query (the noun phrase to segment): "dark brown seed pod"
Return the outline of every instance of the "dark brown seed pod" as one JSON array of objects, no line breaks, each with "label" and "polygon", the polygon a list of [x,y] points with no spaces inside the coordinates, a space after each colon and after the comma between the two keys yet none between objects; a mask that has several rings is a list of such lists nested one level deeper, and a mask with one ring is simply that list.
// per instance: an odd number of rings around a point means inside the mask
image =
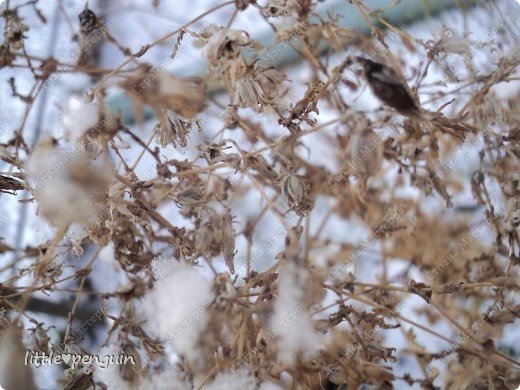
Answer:
[{"label": "dark brown seed pod", "polygon": [[97,28],[98,20],[96,14],[86,6],[84,10],[78,16],[80,24],[80,31],[82,35],[87,35]]},{"label": "dark brown seed pod", "polygon": [[0,176],[0,192],[9,191],[15,191],[24,189],[24,187],[23,183],[17,180],[7,176],[1,175]]}]

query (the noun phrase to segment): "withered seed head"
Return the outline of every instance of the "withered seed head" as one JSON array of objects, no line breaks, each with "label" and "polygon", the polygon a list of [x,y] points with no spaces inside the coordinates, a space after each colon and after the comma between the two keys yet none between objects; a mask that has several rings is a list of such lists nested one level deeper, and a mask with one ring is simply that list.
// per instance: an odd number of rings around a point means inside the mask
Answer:
[{"label": "withered seed head", "polygon": [[314,206],[314,199],[311,194],[309,185],[305,177],[295,174],[290,173],[283,177],[281,183],[281,191],[282,197],[290,209],[302,216],[306,215]]}]

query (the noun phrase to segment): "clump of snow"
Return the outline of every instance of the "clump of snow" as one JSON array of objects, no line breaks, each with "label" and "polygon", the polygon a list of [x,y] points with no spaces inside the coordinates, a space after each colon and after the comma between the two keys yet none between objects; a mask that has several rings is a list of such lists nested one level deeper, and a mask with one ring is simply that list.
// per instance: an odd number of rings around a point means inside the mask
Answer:
[{"label": "clump of snow", "polygon": [[63,110],[62,121],[65,128],[74,138],[77,138],[84,134],[89,129],[95,127],[99,121],[100,115],[100,109],[97,103],[90,103],[78,96],[72,96],[67,102],[67,103]]},{"label": "clump of snow", "polygon": [[180,390],[190,390],[193,388],[183,376],[181,372],[176,368],[170,368],[158,373],[153,373],[148,376],[142,380],[139,386],[139,390],[173,390],[171,389]]},{"label": "clump of snow", "polygon": [[[146,376],[139,377],[134,384],[122,378],[119,364],[106,364],[106,362],[93,360],[93,373],[94,381],[104,383],[107,389],[114,390],[125,390],[129,389],[144,390],[168,390],[172,389],[181,390],[189,390],[193,388],[178,367],[172,367],[164,369],[163,371],[150,373]],[[100,349],[98,356],[102,359],[107,356],[112,356],[115,358],[121,355],[121,349],[116,343]]]},{"label": "clump of snow", "polygon": [[204,387],[207,390],[219,390],[223,389],[232,390],[252,390],[256,388],[255,384],[255,380],[248,369],[243,368],[235,371],[221,372],[217,374],[213,382]]},{"label": "clump of snow", "polygon": [[209,319],[206,309],[213,299],[210,285],[199,269],[177,261],[173,259],[156,259],[153,264],[153,273],[157,280],[154,287],[143,299],[143,310],[152,331],[160,338],[172,346],[176,352],[194,360],[201,357],[197,347],[201,336],[206,329]]},{"label": "clump of snow", "polygon": [[283,387],[273,382],[267,381],[269,382],[263,382],[259,388],[259,390],[283,390]]},{"label": "clump of snow", "polygon": [[311,316],[305,300],[305,289],[309,282],[308,274],[306,270],[302,268],[298,268],[296,264],[289,262],[284,267],[280,273],[278,297],[276,298],[274,306],[274,313],[271,322],[271,336],[276,338],[278,353],[278,359],[280,363],[291,366],[294,365],[297,354],[301,352],[304,358],[308,358],[318,351],[318,350],[323,343],[322,336],[315,330]]},{"label": "clump of snow", "polygon": [[59,148],[51,141],[46,141],[38,146],[30,156],[27,166],[27,176],[32,186],[34,195],[38,203],[41,214],[57,228],[64,227],[73,222],[84,223],[91,219],[100,208],[106,196],[112,176],[112,169],[105,164],[95,162],[89,158],[84,151],[77,149],[64,150]]},{"label": "clump of snow", "polygon": [[94,381],[103,383],[111,390],[125,390],[129,388],[129,382],[125,381],[120,375],[120,366],[117,364],[103,364],[102,358],[106,356],[113,356],[115,357],[121,354],[121,350],[118,345],[112,344],[100,349],[98,355],[101,359],[98,361],[94,359],[93,366],[93,377]]}]

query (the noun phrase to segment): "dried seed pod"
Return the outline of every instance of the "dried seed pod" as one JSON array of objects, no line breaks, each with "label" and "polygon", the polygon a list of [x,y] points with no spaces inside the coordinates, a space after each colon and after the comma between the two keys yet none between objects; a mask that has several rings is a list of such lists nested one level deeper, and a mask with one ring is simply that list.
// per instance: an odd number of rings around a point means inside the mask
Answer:
[{"label": "dried seed pod", "polygon": [[271,340],[272,336],[270,335],[266,329],[262,328],[261,327],[257,335],[256,342],[257,347],[262,350],[267,349]]},{"label": "dried seed pod", "polygon": [[235,242],[234,231],[232,225],[232,216],[227,213],[220,221],[219,237],[221,241],[222,248],[222,252],[225,261],[230,271],[230,272],[234,274],[234,265],[233,261],[235,252]]},{"label": "dried seed pod", "polygon": [[29,30],[29,26],[23,22],[16,12],[12,11],[5,11],[5,16],[9,15],[9,18],[6,17],[7,25],[4,31],[4,36],[5,46],[7,48],[7,52],[11,51],[15,51],[21,49],[24,43],[25,38],[24,33]]},{"label": "dried seed pod", "polygon": [[224,216],[217,214],[211,207],[203,210],[205,215],[201,222],[201,227],[195,232],[195,251],[201,255],[208,257],[214,257],[222,254],[230,272],[234,273],[235,234],[232,224],[232,217],[229,213]]},{"label": "dried seed pod", "polygon": [[[505,196],[509,198],[515,196],[520,195],[520,171],[509,171],[502,176],[500,180],[500,185]],[[511,169],[509,166],[507,169]]]},{"label": "dried seed pod", "polygon": [[66,384],[64,385],[63,390],[86,390],[90,389],[94,387],[94,383],[92,377],[93,377],[92,373],[84,373],[80,372],[75,374],[72,378],[68,379]]},{"label": "dried seed pod", "polygon": [[98,23],[98,19],[94,12],[87,7],[78,15],[80,25],[80,31],[83,36],[87,35],[93,31],[97,27]]},{"label": "dried seed pod", "polygon": [[220,309],[226,309],[233,300],[236,299],[237,293],[237,289],[233,286],[233,282],[230,276],[227,272],[218,275],[214,280],[213,289],[215,293],[215,305]]},{"label": "dried seed pod", "polygon": [[281,87],[286,78],[284,74],[271,67],[267,68],[263,68],[256,63],[235,68],[233,76],[232,90],[233,94],[233,106],[244,108],[250,108],[257,113],[264,112],[265,107],[276,105],[279,99],[282,94]]},{"label": "dried seed pod", "polygon": [[373,130],[364,130],[353,135],[350,140],[348,146],[348,155],[350,160],[347,164],[349,171],[366,176],[371,176],[379,170],[383,156],[383,141]]},{"label": "dried seed pod", "polygon": [[270,0],[266,6],[262,11],[263,15],[267,17],[279,17],[288,14],[293,11],[297,11],[301,8],[299,2],[295,0]]},{"label": "dried seed pod", "polygon": [[230,153],[230,154],[223,152],[231,147],[225,147],[225,146],[213,143],[210,144],[206,143],[202,143],[198,148],[209,163],[216,163],[225,161],[234,162],[239,162],[241,156],[237,153]]},{"label": "dried seed pod", "polygon": [[0,192],[11,191],[15,191],[23,189],[24,187],[23,183],[13,178],[8,176],[0,175]]},{"label": "dried seed pod", "polygon": [[33,345],[35,346],[38,351],[42,351],[48,353],[50,352],[49,348],[51,339],[50,338],[48,334],[48,329],[44,329],[43,324],[41,326],[37,326],[34,330],[32,334],[31,340]]},{"label": "dried seed pod", "polygon": [[509,198],[506,202],[506,219],[508,224],[511,230],[515,230],[520,224],[520,195],[515,197]]},{"label": "dried seed pod", "polygon": [[254,169],[264,177],[270,180],[275,180],[278,176],[277,172],[273,169],[261,155],[250,155],[245,161],[246,167],[250,167]]},{"label": "dried seed pod", "polygon": [[237,111],[237,108],[233,106],[228,106],[223,112],[220,116],[222,120],[225,124],[227,129],[235,129],[239,124],[240,119],[239,119]]},{"label": "dried seed pod", "polygon": [[[186,120],[174,113],[171,114],[165,113],[167,119],[166,121],[162,120],[156,128],[155,130],[158,134],[159,143],[162,147],[166,147],[170,144],[176,147],[179,146],[183,148],[187,147],[188,138],[193,126],[196,122]],[[163,126],[167,121],[168,126]]]},{"label": "dried seed pod", "polygon": [[206,200],[207,196],[206,189],[206,185],[204,182],[195,180],[184,180],[177,190],[171,195],[171,199],[181,206],[189,206],[202,204]]},{"label": "dried seed pod", "polygon": [[220,252],[220,248],[216,239],[216,230],[214,224],[207,222],[197,230],[195,237],[195,251],[201,255],[211,257],[216,256]]},{"label": "dried seed pod", "polygon": [[196,46],[203,47],[202,53],[209,61],[214,66],[223,59],[230,59],[234,58],[238,55],[240,48],[245,46],[254,45],[247,32],[243,30],[235,30],[211,24],[207,26],[199,36],[199,38],[195,43]]},{"label": "dried seed pod", "polygon": [[286,174],[281,181],[281,191],[282,197],[290,209],[294,211],[299,215],[304,216],[314,207],[314,199],[311,194],[310,190],[310,186],[307,182],[306,178],[297,174]]}]

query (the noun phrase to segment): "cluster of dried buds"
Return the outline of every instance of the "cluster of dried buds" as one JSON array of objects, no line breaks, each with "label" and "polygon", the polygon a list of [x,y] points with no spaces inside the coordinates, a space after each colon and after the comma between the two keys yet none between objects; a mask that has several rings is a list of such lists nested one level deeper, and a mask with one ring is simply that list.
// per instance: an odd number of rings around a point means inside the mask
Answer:
[{"label": "cluster of dried buds", "polygon": [[210,258],[220,255],[222,255],[231,273],[235,272],[234,264],[235,246],[235,235],[232,218],[230,214],[221,215],[217,214],[214,210],[208,207],[203,210],[203,216],[200,223],[200,227],[195,233],[195,251],[200,255]]}]

